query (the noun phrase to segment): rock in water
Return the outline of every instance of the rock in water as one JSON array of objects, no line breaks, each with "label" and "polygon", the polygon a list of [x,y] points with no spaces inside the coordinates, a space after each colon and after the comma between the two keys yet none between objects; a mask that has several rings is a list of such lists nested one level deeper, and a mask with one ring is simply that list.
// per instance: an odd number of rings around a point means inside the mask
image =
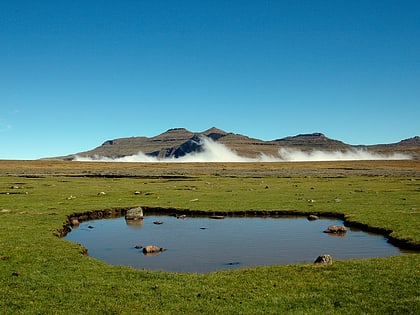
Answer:
[{"label": "rock in water", "polygon": [[331,225],[323,232],[326,233],[332,233],[337,234],[346,233],[347,231],[346,227],[345,226],[341,226]]},{"label": "rock in water", "polygon": [[165,251],[165,249],[157,246],[151,245],[147,245],[149,246],[144,246],[143,249],[143,253],[146,254],[161,252]]},{"label": "rock in water", "polygon": [[142,220],[143,218],[143,209],[140,207],[136,207],[138,208],[129,209],[126,214],[125,217],[126,220]]},{"label": "rock in water", "polygon": [[320,218],[317,216],[312,214],[310,215],[306,218],[310,221],[318,220]]}]

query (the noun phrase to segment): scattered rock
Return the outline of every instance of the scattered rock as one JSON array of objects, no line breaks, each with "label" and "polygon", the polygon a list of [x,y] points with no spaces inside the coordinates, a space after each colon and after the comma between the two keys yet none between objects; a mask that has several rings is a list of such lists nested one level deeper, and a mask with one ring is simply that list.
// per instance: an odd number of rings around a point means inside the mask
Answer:
[{"label": "scattered rock", "polygon": [[310,214],[312,215],[310,215],[306,218],[310,221],[318,220],[320,218],[318,216],[314,215]]},{"label": "scattered rock", "polygon": [[324,232],[325,233],[340,234],[345,233],[347,232],[347,228],[344,226],[340,226],[332,225],[328,227]]},{"label": "scattered rock", "polygon": [[209,217],[212,219],[224,219],[225,217],[221,215],[214,215]]},{"label": "scattered rock", "polygon": [[162,252],[166,250],[166,249],[156,246],[152,245],[148,245],[143,247],[143,253],[146,254]]},{"label": "scattered rock", "polygon": [[142,220],[143,218],[143,209],[140,207],[136,207],[138,208],[129,209],[126,214],[125,217],[126,220]]},{"label": "scattered rock", "polygon": [[312,199],[310,199],[306,201],[308,201],[308,203],[314,203],[316,201]]},{"label": "scattered rock", "polygon": [[323,254],[323,255],[318,256],[314,262],[316,264],[326,264],[331,265],[333,262],[332,256],[327,254]]},{"label": "scattered rock", "polygon": [[75,196],[71,195],[65,199],[70,200],[77,198]]},{"label": "scattered rock", "polygon": [[142,194],[141,191],[135,191],[134,194],[137,195],[141,195]]}]

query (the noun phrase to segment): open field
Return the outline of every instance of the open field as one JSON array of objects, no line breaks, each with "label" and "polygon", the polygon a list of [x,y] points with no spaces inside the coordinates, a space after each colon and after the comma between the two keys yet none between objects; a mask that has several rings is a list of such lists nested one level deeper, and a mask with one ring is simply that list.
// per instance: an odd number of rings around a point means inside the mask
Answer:
[{"label": "open field", "polygon": [[330,266],[318,266],[308,263],[294,265],[250,268],[199,275],[195,274],[179,274],[133,269],[129,267],[111,266],[85,255],[83,247],[63,240],[57,236],[70,215],[103,210],[119,210],[136,206],[184,211],[221,212],[262,212],[315,213],[340,216],[349,224],[355,224],[387,234],[393,241],[408,247],[420,248],[420,161],[374,161],[295,163],[201,163],[195,164],[89,163],[43,160],[39,161],[0,161],[0,314],[198,314],[338,314],[420,314],[420,254],[415,254],[385,258],[338,261]]}]

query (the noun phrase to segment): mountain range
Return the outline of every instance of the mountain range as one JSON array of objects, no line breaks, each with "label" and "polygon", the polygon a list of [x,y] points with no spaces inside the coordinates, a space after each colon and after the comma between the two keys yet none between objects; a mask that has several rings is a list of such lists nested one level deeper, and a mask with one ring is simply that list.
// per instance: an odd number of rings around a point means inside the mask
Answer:
[{"label": "mountain range", "polygon": [[338,140],[330,139],[322,133],[301,134],[268,141],[261,140],[230,132],[226,132],[214,127],[202,132],[192,132],[184,128],[175,128],[153,137],[131,137],[108,140],[92,150],[55,158],[66,160],[73,160],[77,157],[98,159],[98,157],[104,157],[112,159],[135,155],[141,152],[148,156],[160,159],[181,157],[191,153],[203,152],[203,137],[222,144],[240,156],[254,158],[262,155],[271,156],[279,156],[279,149],[294,150],[305,152],[321,151],[326,152],[344,152],[362,150],[374,154],[388,155],[397,154],[407,155],[416,160],[420,160],[420,137],[416,136],[396,143],[371,145],[350,145]]}]

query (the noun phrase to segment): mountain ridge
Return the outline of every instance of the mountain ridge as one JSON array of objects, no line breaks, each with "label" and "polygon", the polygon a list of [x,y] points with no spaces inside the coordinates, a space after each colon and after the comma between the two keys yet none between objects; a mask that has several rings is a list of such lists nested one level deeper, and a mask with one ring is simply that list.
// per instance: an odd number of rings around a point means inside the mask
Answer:
[{"label": "mountain ridge", "polygon": [[395,153],[409,154],[414,159],[420,159],[420,136],[415,136],[395,143],[370,145],[350,145],[338,140],[328,138],[324,133],[317,132],[292,136],[266,141],[222,130],[214,127],[201,132],[193,132],[183,128],[173,128],[153,137],[137,136],[107,140],[94,149],[56,158],[55,159],[73,160],[77,157],[91,158],[104,157],[114,159],[137,154],[141,152],[148,156],[160,159],[169,158],[177,158],[190,153],[195,153],[203,151],[201,138],[206,137],[215,142],[221,143],[241,156],[253,158],[262,155],[277,156],[280,148],[298,150],[306,152],[317,151],[333,152],[338,151],[344,152],[359,149],[374,153],[389,155]]}]

